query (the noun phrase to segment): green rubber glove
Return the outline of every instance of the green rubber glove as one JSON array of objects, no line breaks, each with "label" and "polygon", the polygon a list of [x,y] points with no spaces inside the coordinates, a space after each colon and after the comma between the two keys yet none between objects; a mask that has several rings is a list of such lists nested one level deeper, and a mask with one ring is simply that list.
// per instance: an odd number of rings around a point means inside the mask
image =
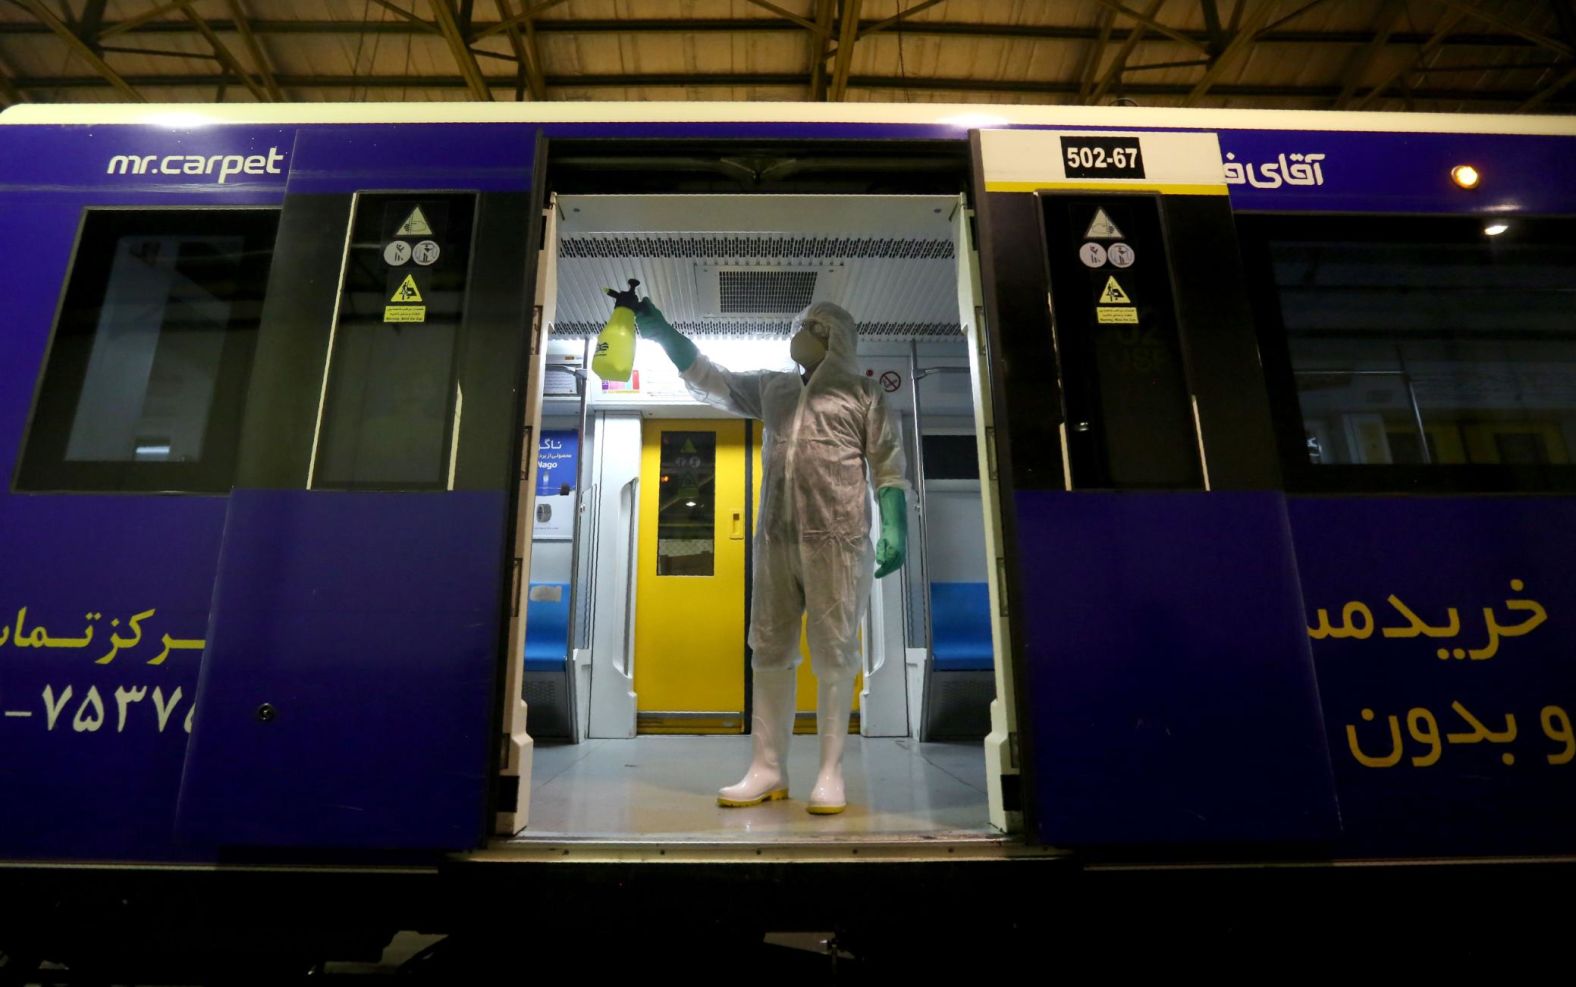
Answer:
[{"label": "green rubber glove", "polygon": [[644,298],[635,311],[636,327],[640,334],[657,342],[664,350],[681,374],[693,364],[698,352],[694,344],[670,325],[660,311],[648,298]]},{"label": "green rubber glove", "polygon": [[880,514],[880,534],[875,551],[876,567],[875,578],[882,578],[898,570],[905,562],[907,537],[906,500],[903,490],[898,487],[888,487],[879,491],[877,497]]}]

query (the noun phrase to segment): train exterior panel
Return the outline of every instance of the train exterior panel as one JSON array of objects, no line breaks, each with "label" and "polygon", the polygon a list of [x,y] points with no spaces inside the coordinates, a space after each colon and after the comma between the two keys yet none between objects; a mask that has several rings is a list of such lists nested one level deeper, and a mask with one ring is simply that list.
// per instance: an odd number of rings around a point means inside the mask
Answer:
[{"label": "train exterior panel", "polygon": [[[104,108],[8,110],[0,134],[0,192],[11,250],[1,283],[7,314],[0,336],[0,455],[13,481],[0,495],[0,785],[12,810],[0,815],[0,857],[15,860],[212,861],[226,847],[463,852],[484,844],[495,770],[512,501],[534,281],[534,227],[552,141],[606,140],[615,150],[696,141],[968,141],[972,130],[1216,134],[1231,211],[1259,215],[1566,217],[1576,214],[1576,130],[1566,121],[1198,111],[666,105],[438,109],[343,107],[217,112],[144,108],[127,124]],[[1491,496],[1430,490],[1299,491],[1261,447],[1255,469],[1200,490],[1070,490],[1058,450],[1028,447],[1060,426],[1058,369],[1042,311],[1027,324],[1003,307],[1013,278],[988,244],[1006,228],[1001,196],[975,176],[992,338],[999,391],[1008,582],[1028,839],[1050,847],[1257,847],[1261,856],[1388,857],[1571,853],[1576,822],[1569,712],[1576,709],[1576,582],[1569,574],[1576,506],[1564,484]],[[231,490],[178,493],[31,487],[23,461],[86,210],[280,209]],[[334,309],[352,250],[342,232],[377,195],[415,203],[456,194],[471,204],[465,318],[470,338],[452,354],[469,432],[444,446],[447,483],[313,488]],[[1248,313],[1238,246],[1198,235],[1169,264],[1237,287],[1221,304]],[[1478,189],[1458,188],[1450,170],[1465,162],[1486,176]],[[1233,232],[1177,206],[1164,222]],[[1455,635],[1438,631],[1447,610],[1460,616]]]}]

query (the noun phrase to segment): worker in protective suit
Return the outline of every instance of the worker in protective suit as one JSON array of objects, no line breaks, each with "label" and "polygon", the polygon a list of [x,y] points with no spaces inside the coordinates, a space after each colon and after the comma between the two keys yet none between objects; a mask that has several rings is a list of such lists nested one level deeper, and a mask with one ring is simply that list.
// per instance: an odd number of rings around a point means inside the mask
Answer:
[{"label": "worker in protective suit", "polygon": [[[753,589],[748,640],[753,652],[753,758],[742,780],[719,790],[719,805],[736,808],[788,797],[787,753],[793,727],[801,619],[806,614],[808,644],[819,693],[817,715],[821,747],[820,768],[808,807],[813,814],[836,814],[846,807],[841,761],[859,666],[858,631],[874,577],[880,578],[900,569],[906,554],[906,478],[900,435],[877,383],[859,372],[855,361],[856,329],[850,313],[831,303],[814,303],[794,318],[790,354],[803,372],[758,371],[739,374],[717,366],[667,322],[648,298],[635,313],[638,330],[661,345],[696,398],[721,409],[763,421],[761,498],[754,542]],[[881,524],[879,541],[872,553],[868,489],[876,490]]]}]

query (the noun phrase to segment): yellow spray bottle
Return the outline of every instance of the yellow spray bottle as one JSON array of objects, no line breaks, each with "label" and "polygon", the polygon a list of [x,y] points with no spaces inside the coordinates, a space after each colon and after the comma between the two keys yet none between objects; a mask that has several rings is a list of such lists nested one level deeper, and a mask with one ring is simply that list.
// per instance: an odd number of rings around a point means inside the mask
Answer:
[{"label": "yellow spray bottle", "polygon": [[608,288],[605,293],[615,299],[615,309],[598,337],[592,362],[592,370],[603,380],[627,382],[632,374],[636,345],[635,309],[638,304],[636,289],[640,282],[630,278],[628,289],[621,292]]}]

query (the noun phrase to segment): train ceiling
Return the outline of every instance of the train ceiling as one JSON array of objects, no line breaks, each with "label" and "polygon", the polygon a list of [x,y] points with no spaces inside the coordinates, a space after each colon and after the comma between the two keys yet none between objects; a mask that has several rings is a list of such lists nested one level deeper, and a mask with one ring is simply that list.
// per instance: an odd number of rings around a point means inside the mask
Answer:
[{"label": "train ceiling", "polygon": [[7,0],[0,0],[0,102],[127,101],[167,102],[505,100],[814,100],[1207,106],[1313,109],[1571,113],[1576,105],[1576,0]]},{"label": "train ceiling", "polygon": [[561,337],[599,332],[611,309],[604,288],[623,288],[627,278],[636,278],[676,327],[690,335],[787,336],[793,316],[812,301],[832,301],[855,316],[861,337],[896,339],[955,336],[959,334],[955,198],[908,196],[565,196],[559,198],[557,293],[553,333]]}]

